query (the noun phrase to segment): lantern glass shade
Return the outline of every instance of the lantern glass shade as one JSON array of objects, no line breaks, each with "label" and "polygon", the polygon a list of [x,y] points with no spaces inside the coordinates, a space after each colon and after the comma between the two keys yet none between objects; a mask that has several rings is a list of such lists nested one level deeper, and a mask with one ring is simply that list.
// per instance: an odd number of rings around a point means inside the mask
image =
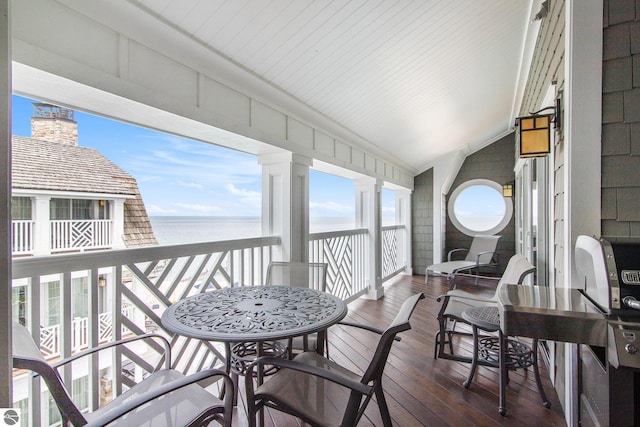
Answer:
[{"label": "lantern glass shade", "polygon": [[507,184],[503,184],[502,189],[502,193],[503,197],[513,197],[513,184],[509,183]]},{"label": "lantern glass shade", "polygon": [[519,153],[520,157],[533,157],[546,156],[550,151],[550,115],[540,115],[542,116],[521,117],[519,120],[520,135],[519,142]]}]

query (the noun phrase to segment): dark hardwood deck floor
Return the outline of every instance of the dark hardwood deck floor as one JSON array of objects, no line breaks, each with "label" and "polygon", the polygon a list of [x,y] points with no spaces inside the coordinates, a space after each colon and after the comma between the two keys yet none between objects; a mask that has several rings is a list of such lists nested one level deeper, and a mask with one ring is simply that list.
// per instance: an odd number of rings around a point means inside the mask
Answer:
[{"label": "dark hardwood deck floor", "polygon": [[[424,276],[399,276],[385,285],[385,297],[377,301],[360,299],[351,303],[347,319],[386,328],[405,299],[416,292],[424,292],[426,297],[419,304],[411,320],[412,329],[401,334],[402,341],[394,343],[385,371],[384,388],[394,426],[404,427],[415,426],[562,426],[566,425],[557,395],[551,385],[546,367],[541,362],[541,375],[546,393],[552,404],[551,410],[544,408],[537,390],[532,369],[511,371],[507,388],[507,416],[503,417],[498,414],[498,369],[479,367],[470,389],[465,389],[462,384],[468,374],[469,364],[433,358],[434,339],[437,328],[436,316],[440,305],[435,298],[448,290],[446,280],[439,278],[430,278],[428,287],[424,282]],[[361,373],[368,362],[377,342],[377,336],[348,327],[334,326],[329,330],[330,352],[331,358]],[[271,410],[265,416],[265,425],[277,427],[303,425],[292,417]],[[382,426],[376,402],[372,401],[358,426]],[[233,426],[247,426],[243,388],[241,388],[239,404],[234,413]],[[470,352],[472,343],[464,341],[460,347]]]}]

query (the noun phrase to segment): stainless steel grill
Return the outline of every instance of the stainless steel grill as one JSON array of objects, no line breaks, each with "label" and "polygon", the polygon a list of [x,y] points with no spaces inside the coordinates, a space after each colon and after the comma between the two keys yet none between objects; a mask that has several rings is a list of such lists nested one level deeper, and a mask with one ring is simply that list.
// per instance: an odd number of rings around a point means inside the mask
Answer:
[{"label": "stainless steel grill", "polygon": [[627,239],[599,238],[579,236],[576,243],[575,254],[577,272],[584,283],[583,294],[599,308],[607,322],[607,348],[584,345],[580,345],[580,413],[582,425],[608,425],[615,426],[640,425],[640,417],[640,345],[640,240]]},{"label": "stainless steel grill", "polygon": [[576,243],[575,253],[576,265],[579,276],[584,282],[584,295],[601,310],[608,323],[608,337],[607,360],[615,368],[624,367],[640,369],[640,240],[604,238],[598,239],[586,236],[579,236]]},{"label": "stainless steel grill", "polygon": [[498,290],[498,300],[501,311],[501,327],[504,333],[579,344],[579,362],[580,422],[582,426],[640,426],[640,240],[604,238],[578,236],[575,249],[575,260],[580,289],[529,287],[505,285]]}]

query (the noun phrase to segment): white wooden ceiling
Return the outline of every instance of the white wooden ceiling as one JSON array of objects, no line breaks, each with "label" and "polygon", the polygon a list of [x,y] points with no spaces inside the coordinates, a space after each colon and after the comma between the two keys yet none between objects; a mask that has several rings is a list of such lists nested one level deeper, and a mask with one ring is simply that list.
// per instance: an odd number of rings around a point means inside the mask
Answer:
[{"label": "white wooden ceiling", "polygon": [[[508,133],[513,125],[526,75],[527,37],[531,37],[531,19],[539,0],[173,0],[126,0],[132,5],[175,30],[189,36],[193,41],[215,51],[259,77],[264,84],[276,87],[396,158],[415,171],[423,171],[440,156],[458,150],[473,151]],[[117,9],[119,1],[109,5]]]}]

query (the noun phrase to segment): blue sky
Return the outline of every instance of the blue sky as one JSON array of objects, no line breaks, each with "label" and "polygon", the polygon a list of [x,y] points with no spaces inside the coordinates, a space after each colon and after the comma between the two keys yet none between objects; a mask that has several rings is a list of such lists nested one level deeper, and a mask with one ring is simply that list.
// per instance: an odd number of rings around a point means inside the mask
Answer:
[{"label": "blue sky", "polygon": [[[255,156],[103,118],[76,111],[75,118],[78,123],[78,135],[79,145],[96,149],[131,175],[137,180],[146,208],[151,216],[261,216],[261,168]],[[350,180],[318,172],[310,171],[310,208],[312,217],[335,216],[352,218],[355,214],[354,186]],[[12,134],[30,137],[30,119],[33,113],[33,100],[13,95]],[[383,215],[393,215],[393,192],[385,190],[383,194]]]}]

